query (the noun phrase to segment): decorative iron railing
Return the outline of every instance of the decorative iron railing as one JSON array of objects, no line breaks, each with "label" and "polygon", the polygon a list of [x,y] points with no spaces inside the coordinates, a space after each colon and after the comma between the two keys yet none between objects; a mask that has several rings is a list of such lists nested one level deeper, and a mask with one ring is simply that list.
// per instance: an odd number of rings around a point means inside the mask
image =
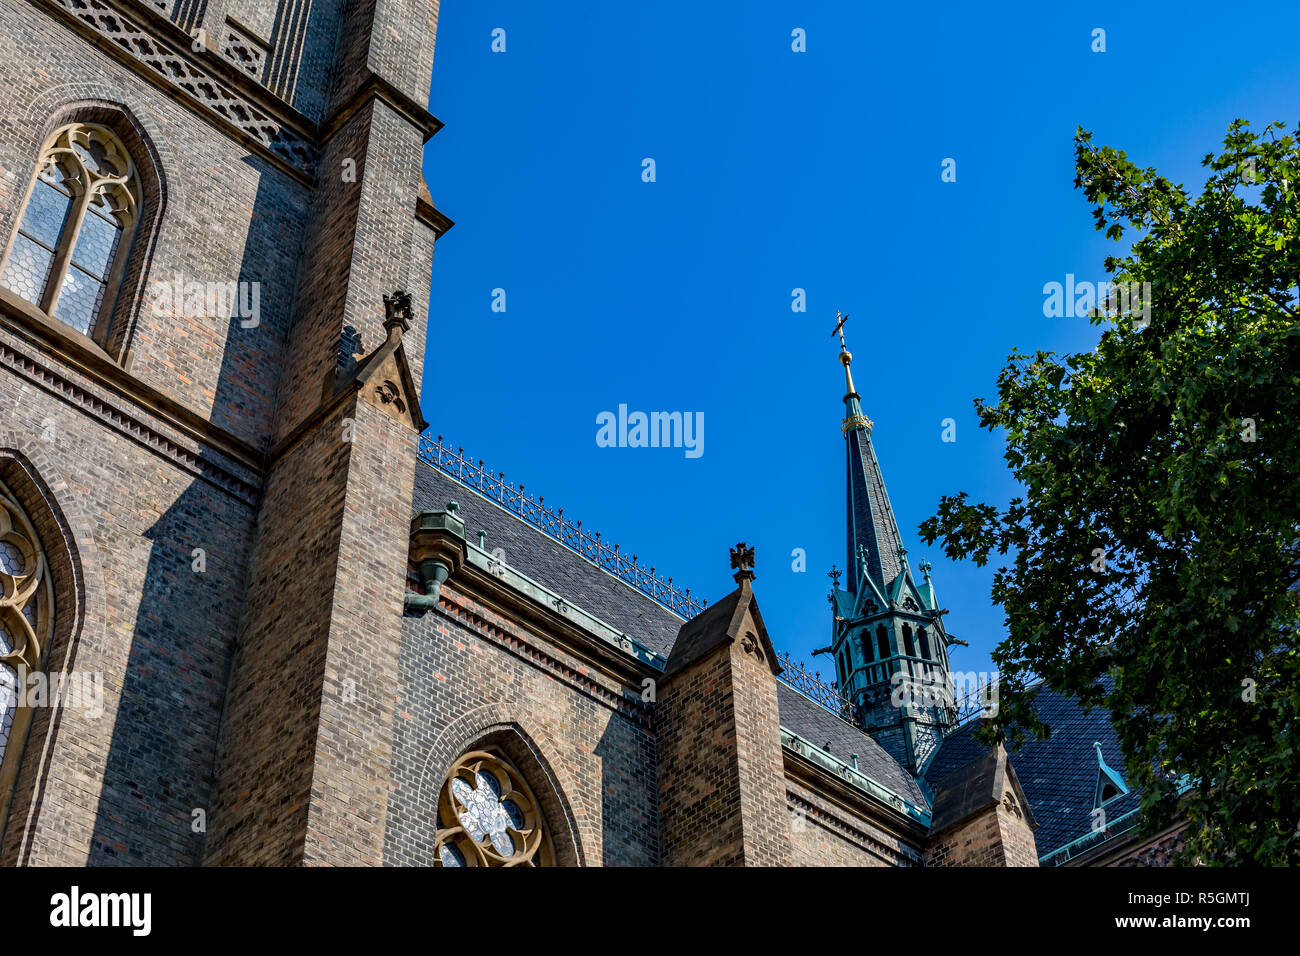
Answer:
[{"label": "decorative iron railing", "polygon": [[836,683],[828,683],[821,679],[820,671],[810,673],[801,662],[794,661],[787,653],[778,651],[776,655],[782,670],[778,677],[784,683],[803,694],[829,711],[852,723],[856,716],[856,707],[850,700],[842,696]]},{"label": "decorative iron railing", "polygon": [[434,439],[422,434],[419,444],[419,459],[499,505],[531,526],[680,616],[689,619],[705,609],[708,602],[691,598],[689,588],[680,590],[672,584],[672,578],[661,579],[654,568],[640,565],[635,553],[630,559],[622,554],[618,544],[610,545],[603,543],[599,532],[588,532],[582,528],[582,522],[565,519],[563,508],[552,510],[544,505],[544,497],[533,498],[525,493],[522,484],[517,488],[505,480],[504,473],[493,474],[484,468],[482,459],[476,464],[463,457],[463,447],[453,451],[442,443],[442,435]]},{"label": "decorative iron railing", "polygon": [[955,699],[956,718],[953,727],[958,727],[976,718],[996,716],[998,704],[998,684],[995,676],[987,679],[977,677],[976,685],[968,690],[966,694]]}]

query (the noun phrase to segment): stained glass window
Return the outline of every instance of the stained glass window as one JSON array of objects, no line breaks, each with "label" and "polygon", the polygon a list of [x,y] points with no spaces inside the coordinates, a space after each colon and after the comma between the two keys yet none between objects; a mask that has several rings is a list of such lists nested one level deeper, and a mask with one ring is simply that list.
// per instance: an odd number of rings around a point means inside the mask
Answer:
[{"label": "stained glass window", "polygon": [[535,798],[519,773],[501,754],[475,750],[456,761],[441,791],[435,848],[438,865],[450,867],[475,866],[527,866],[552,865],[554,858],[551,842]]},{"label": "stained glass window", "polygon": [[3,760],[16,714],[19,696],[19,684],[17,672],[7,664],[0,664],[0,763]]},{"label": "stained glass window", "polygon": [[112,300],[123,263],[119,259],[138,216],[138,182],[130,155],[109,128],[93,124],[75,124],[59,129],[41,155],[36,176],[0,278],[0,284],[80,332],[94,336]]},{"label": "stained glass window", "polygon": [[0,810],[8,793],[16,761],[10,747],[16,724],[27,716],[22,704],[22,676],[40,667],[43,647],[47,644],[52,628],[53,598],[45,561],[35,530],[21,506],[5,486],[0,483],[0,788]]}]

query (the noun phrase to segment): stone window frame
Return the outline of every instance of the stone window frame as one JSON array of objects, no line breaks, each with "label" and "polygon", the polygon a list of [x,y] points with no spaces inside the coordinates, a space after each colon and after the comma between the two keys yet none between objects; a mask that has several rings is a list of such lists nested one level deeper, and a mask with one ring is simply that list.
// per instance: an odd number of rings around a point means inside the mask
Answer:
[{"label": "stone window frame", "polygon": [[[521,772],[498,747],[469,750],[454,761],[439,790],[437,809],[437,827],[433,855],[435,866],[444,866],[444,850],[458,854],[464,865],[505,867],[526,866],[556,866],[556,852],[542,806]],[[477,777],[482,772],[495,778],[499,792],[498,802],[513,801],[523,817],[523,827],[509,827],[507,833],[513,845],[513,854],[506,858],[494,848],[491,839],[474,839],[462,820],[467,808],[455,792],[453,781],[459,780],[478,788]]]},{"label": "stone window frame", "polygon": [[0,663],[11,669],[6,675],[9,691],[0,689],[0,722],[4,719],[8,694],[16,694],[17,698],[7,735],[0,747],[0,824],[4,821],[16,781],[34,711],[27,700],[28,675],[41,671],[54,636],[55,600],[50,567],[39,535],[31,518],[12,491],[0,480],[0,543],[18,549],[24,562],[21,571],[14,573],[0,565],[0,617],[7,635],[18,640],[7,653],[0,653]]},{"label": "stone window frame", "polygon": [[[56,318],[59,297],[73,263],[74,250],[84,231],[87,216],[107,217],[89,207],[105,206],[120,230],[103,278],[104,288],[85,334],[107,351],[112,333],[111,321],[143,215],[141,177],[131,151],[112,127],[100,122],[76,121],[63,124],[47,137],[41,148],[0,261],[0,277],[8,268],[18,237],[29,237],[22,227],[34,192],[41,181],[72,194],[53,249],[39,239],[31,239],[52,253],[52,260],[37,302],[31,302],[15,290],[8,290],[29,302],[47,316],[77,333],[81,330]],[[88,150],[92,142],[123,167],[118,175],[106,175],[89,167],[78,148]],[[56,186],[47,176],[58,168],[64,181]]]}]

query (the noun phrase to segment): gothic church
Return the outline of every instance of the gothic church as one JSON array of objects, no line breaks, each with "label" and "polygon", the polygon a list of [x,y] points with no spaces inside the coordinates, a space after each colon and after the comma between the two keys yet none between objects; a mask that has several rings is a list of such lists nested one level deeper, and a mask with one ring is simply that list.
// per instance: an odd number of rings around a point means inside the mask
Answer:
[{"label": "gothic church", "polygon": [[736,589],[707,606],[425,432],[437,396],[421,402],[426,326],[406,292],[431,288],[436,245],[452,225],[421,178],[421,150],[442,124],[427,110],[438,0],[0,0],[0,70],[7,95],[0,132],[0,863],[11,865],[1049,865],[1164,861],[1178,830],[1141,839],[1109,722],[1042,688],[1038,700],[1056,734],[1013,753],[980,745],[950,696],[925,692],[950,683],[950,639],[928,566],[912,573],[844,350],[847,576],[830,594],[836,685],[824,685],[779,653],[759,611],[752,549],[733,549]]}]

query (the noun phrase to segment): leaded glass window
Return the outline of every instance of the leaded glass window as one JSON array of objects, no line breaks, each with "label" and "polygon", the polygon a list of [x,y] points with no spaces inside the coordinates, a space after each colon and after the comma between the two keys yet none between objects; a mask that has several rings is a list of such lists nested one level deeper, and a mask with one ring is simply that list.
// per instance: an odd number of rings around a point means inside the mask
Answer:
[{"label": "leaded glass window", "polygon": [[485,751],[473,751],[455,761],[439,795],[438,826],[435,842],[436,865],[447,867],[482,866],[531,866],[554,865],[554,854],[550,838],[538,804],[527,784],[509,761],[501,754]]},{"label": "leaded glass window", "polygon": [[57,130],[42,153],[34,180],[0,274],[1,285],[77,331],[102,340],[108,315],[125,265],[125,253],[139,215],[139,183],[131,156],[109,128],[95,124],[74,124]]},{"label": "leaded glass window", "polygon": [[0,806],[12,780],[20,741],[16,741],[17,731],[24,730],[23,685],[26,677],[40,666],[43,651],[52,630],[53,600],[47,565],[34,528],[19,503],[5,486],[0,482],[0,783],[6,788],[0,795]]}]

